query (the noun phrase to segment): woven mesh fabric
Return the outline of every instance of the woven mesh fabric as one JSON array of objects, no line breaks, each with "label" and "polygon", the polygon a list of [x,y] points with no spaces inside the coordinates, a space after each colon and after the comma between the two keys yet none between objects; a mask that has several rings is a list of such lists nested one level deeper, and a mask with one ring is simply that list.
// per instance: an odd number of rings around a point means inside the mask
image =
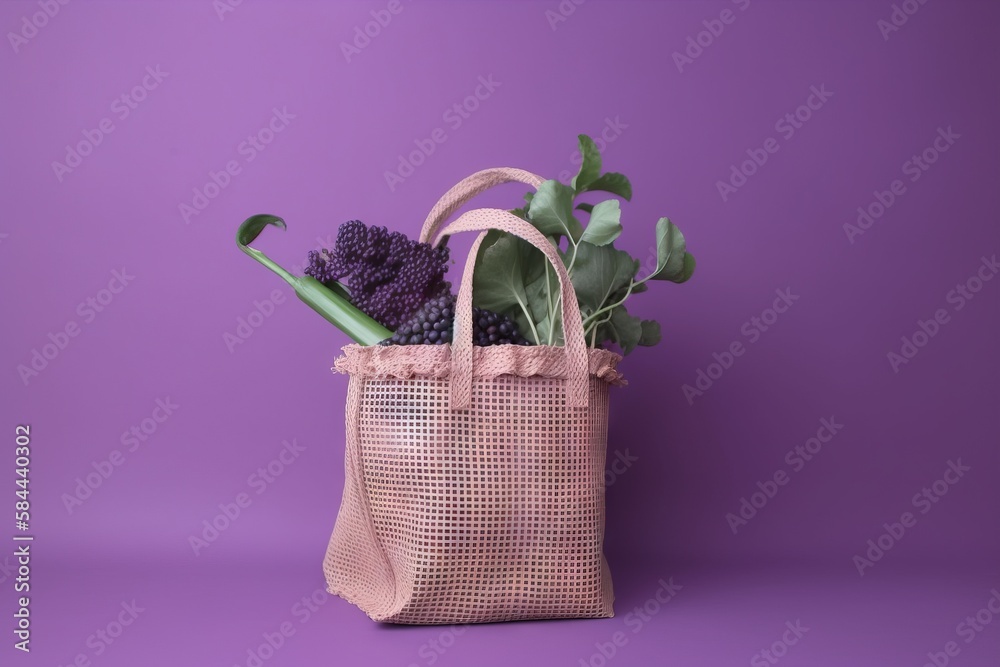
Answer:
[{"label": "woven mesh fabric", "polygon": [[523,170],[514,168],[492,168],[477,172],[465,178],[444,194],[430,212],[424,222],[419,238],[423,242],[433,242],[437,237],[441,226],[448,217],[476,195],[498,185],[518,181],[536,189],[545,179],[539,176]]},{"label": "woven mesh fabric", "polygon": [[[544,179],[521,170],[495,169],[474,174],[450,190],[432,210],[420,238],[425,241],[462,231],[482,231],[469,256],[456,303],[453,344],[388,347],[347,346],[333,369],[350,375],[346,413],[345,485],[342,503],[323,564],[329,591],[359,606],[374,620],[408,624],[474,623],[533,619],[613,616],[613,586],[603,553],[605,488],[604,483],[609,385],[625,383],[616,369],[619,355],[586,347],[576,296],[564,265],[552,246],[532,225],[501,209],[470,210],[442,229],[443,221],[473,195],[497,184],[518,180],[536,186]],[[506,230],[536,245],[549,259],[559,278],[566,347],[504,345],[474,349],[471,335],[472,277],[476,252],[488,229]]]},{"label": "woven mesh fabric", "polygon": [[[340,373],[370,377],[389,377],[403,379],[419,377],[448,378],[450,374],[450,345],[382,346],[365,346],[353,344],[342,348],[343,354],[335,360],[333,370]],[[473,348],[472,376],[476,379],[483,378],[490,379],[505,375],[525,377],[565,378],[568,374],[568,358],[561,347],[498,345]],[[588,352],[588,373],[618,387],[627,384],[621,373],[615,370],[622,357],[610,351],[591,348]]]},{"label": "woven mesh fabric", "polygon": [[352,374],[348,396],[345,488],[342,503],[323,565],[329,590],[362,608],[373,620],[412,624],[468,623],[550,618],[613,616],[611,579],[602,550],[604,531],[604,468],[609,384],[591,376],[589,408],[566,408],[565,380],[507,375],[474,379],[471,408],[452,411],[448,403],[448,378],[418,377],[407,379]]}]

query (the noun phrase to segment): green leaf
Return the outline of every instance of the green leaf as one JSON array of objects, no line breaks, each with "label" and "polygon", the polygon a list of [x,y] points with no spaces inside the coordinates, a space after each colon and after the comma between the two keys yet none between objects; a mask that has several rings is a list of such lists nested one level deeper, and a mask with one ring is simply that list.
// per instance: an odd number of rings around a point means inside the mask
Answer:
[{"label": "green leaf", "polygon": [[638,341],[638,345],[643,346],[653,346],[660,342],[662,337],[660,324],[654,320],[641,320],[641,335]]},{"label": "green leaf", "polygon": [[556,180],[548,180],[541,184],[531,201],[529,212],[529,219],[544,235],[557,237],[566,236],[571,237],[574,241],[578,241],[583,231],[582,224],[573,216],[573,201],[575,194],[574,190]]},{"label": "green leaf", "polygon": [[611,341],[617,344],[622,350],[624,355],[629,354],[640,342],[643,333],[642,322],[638,317],[634,317],[628,314],[625,306],[618,306],[611,311],[611,319],[600,326],[597,332],[597,342]]},{"label": "green leaf", "polygon": [[524,194],[524,201],[526,202],[525,206],[510,210],[511,213],[527,221],[530,221],[528,213],[534,193],[529,191]]},{"label": "green leaf", "polygon": [[694,270],[694,258],[686,250],[685,239],[679,228],[667,218],[660,218],[656,225],[657,266],[649,278],[659,280],[667,280],[675,282],[683,282],[689,278]]},{"label": "green leaf", "polygon": [[339,294],[329,287],[309,276],[299,277],[294,287],[297,296],[311,308],[350,337],[354,341],[362,345],[373,345],[392,336],[392,332],[352,304],[344,295],[342,287]]},{"label": "green leaf", "polygon": [[582,162],[579,171],[571,182],[572,187],[578,192],[584,192],[590,184],[597,180],[600,174],[602,161],[601,154],[594,142],[589,136],[582,134],[578,135],[579,147],[579,152],[582,158]]},{"label": "green leaf", "polygon": [[591,213],[594,207],[592,204],[586,203],[581,203],[576,206],[576,210],[582,210],[588,213]]},{"label": "green leaf", "polygon": [[[551,291],[546,291],[546,285],[548,281],[545,274],[532,281],[525,283],[525,293],[528,299],[529,308],[532,316],[536,323],[539,323],[549,315],[550,305],[550,299]],[[549,290],[551,290],[551,284],[549,284]],[[555,299],[554,294],[551,299]]]},{"label": "green leaf", "polygon": [[350,299],[350,294],[345,285],[337,281],[330,281],[332,282],[322,283],[337,296],[349,301]]},{"label": "green leaf", "polygon": [[499,239],[509,235],[499,230],[490,230],[480,245],[479,257],[477,258],[477,262],[480,260],[485,250],[495,244]]},{"label": "green leaf", "polygon": [[533,296],[529,297],[526,284],[535,282],[544,275],[544,255],[536,248],[524,240],[502,232],[492,231],[483,242],[473,275],[473,295],[476,306],[511,316],[518,325],[522,334],[538,343],[535,338],[537,321],[533,309],[538,300]]},{"label": "green leaf", "polygon": [[682,272],[672,281],[676,283],[682,283],[690,279],[694,272],[696,267],[696,262],[694,256],[689,253],[685,252],[684,257],[684,264]]},{"label": "green leaf", "polygon": [[639,268],[639,263],[626,252],[616,249],[611,245],[598,246],[587,242],[581,242],[577,249],[577,254],[572,275],[572,280],[581,310],[595,312],[608,302],[611,295],[628,286]]},{"label": "green leaf", "polygon": [[629,179],[620,173],[613,172],[609,172],[602,175],[582,189],[577,188],[579,192],[590,191],[602,191],[611,193],[619,196],[630,202],[632,195],[632,187]]},{"label": "green leaf", "polygon": [[621,212],[618,200],[605,200],[594,206],[587,226],[582,235],[580,240],[602,246],[612,242],[622,233],[620,221]]},{"label": "green leaf", "polygon": [[239,246],[247,246],[256,239],[259,234],[269,225],[275,226],[283,230],[287,229],[286,223],[279,217],[267,214],[261,214],[252,216],[246,220],[239,226],[236,239]]}]

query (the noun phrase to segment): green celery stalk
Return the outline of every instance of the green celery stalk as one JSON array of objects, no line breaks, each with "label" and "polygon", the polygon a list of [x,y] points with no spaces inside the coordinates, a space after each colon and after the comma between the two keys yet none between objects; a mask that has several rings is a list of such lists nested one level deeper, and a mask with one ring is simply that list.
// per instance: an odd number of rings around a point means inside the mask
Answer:
[{"label": "green celery stalk", "polygon": [[260,251],[249,246],[269,224],[286,230],[286,223],[280,218],[272,215],[263,214],[252,216],[243,222],[238,229],[236,238],[237,244],[242,251],[278,275],[294,288],[296,294],[301,300],[360,345],[372,345],[392,336],[392,332],[352,304],[347,297],[347,292],[338,282],[333,290],[310,276],[297,277],[280,266]]}]

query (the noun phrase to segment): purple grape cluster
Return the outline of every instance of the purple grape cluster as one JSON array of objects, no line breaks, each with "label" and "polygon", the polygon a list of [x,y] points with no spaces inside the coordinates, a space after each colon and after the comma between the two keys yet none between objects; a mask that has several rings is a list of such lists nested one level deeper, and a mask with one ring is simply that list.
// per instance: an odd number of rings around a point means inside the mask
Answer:
[{"label": "purple grape cluster", "polygon": [[[455,307],[455,296],[448,294],[430,300],[407,321],[400,326],[392,337],[382,342],[381,345],[416,345],[427,344],[434,345],[452,342]],[[479,346],[485,346],[505,344],[530,345],[530,341],[521,335],[516,324],[509,317],[491,311],[474,307],[472,315],[473,321],[473,344]]]},{"label": "purple grape cluster", "polygon": [[449,256],[448,247],[436,247],[411,240],[401,233],[388,231],[385,227],[367,226],[359,220],[345,222],[339,227],[334,248],[310,252],[305,273],[323,283],[342,282],[348,289],[352,303],[368,315],[391,330],[396,330],[422,305],[430,300],[450,293],[451,284],[444,280]]}]

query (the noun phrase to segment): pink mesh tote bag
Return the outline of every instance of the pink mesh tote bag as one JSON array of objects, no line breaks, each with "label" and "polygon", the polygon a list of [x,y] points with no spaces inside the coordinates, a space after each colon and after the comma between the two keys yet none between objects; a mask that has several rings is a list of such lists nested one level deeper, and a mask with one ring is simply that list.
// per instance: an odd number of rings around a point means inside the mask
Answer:
[{"label": "pink mesh tote bag", "polygon": [[[517,169],[494,169],[474,174],[451,189],[430,212],[420,240],[439,243],[443,237],[463,231],[481,231],[470,252],[457,296],[453,341],[450,345],[376,346],[347,345],[333,369],[349,376],[346,416],[345,484],[342,502],[323,564],[329,591],[362,608],[373,620],[404,624],[475,623],[550,618],[592,618],[613,616],[612,582],[603,552],[605,487],[604,481],[609,385],[624,383],[616,369],[620,355],[586,347],[575,291],[555,248],[529,223],[500,209],[473,209],[442,228],[447,218],[472,196],[501,182],[520,181],[537,187],[544,179]],[[565,346],[472,346],[472,274],[480,244],[491,229],[509,232],[540,248],[555,269],[560,283]]]}]

